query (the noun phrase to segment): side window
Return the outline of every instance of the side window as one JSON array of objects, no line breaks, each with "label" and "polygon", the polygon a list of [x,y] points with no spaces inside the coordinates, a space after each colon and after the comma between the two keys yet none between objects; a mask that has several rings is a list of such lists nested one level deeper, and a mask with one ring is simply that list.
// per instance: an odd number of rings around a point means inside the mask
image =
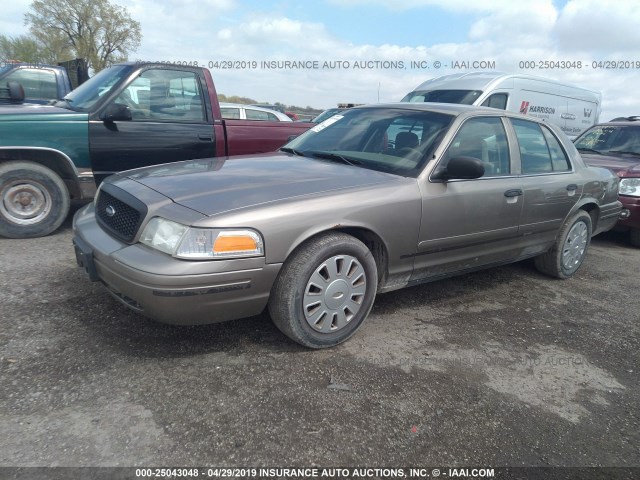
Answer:
[{"label": "side window", "polygon": [[131,110],[133,120],[150,119],[150,82],[148,78],[137,77],[116,99],[115,102],[129,106]]},{"label": "side window", "polygon": [[567,171],[571,169],[571,165],[567,156],[564,150],[557,139],[549,129],[545,127],[541,127],[549,148],[553,167],[553,171]]},{"label": "side window", "polygon": [[35,69],[23,68],[15,71],[6,77],[6,81],[15,81],[21,84],[24,89],[26,98],[41,99],[57,99],[57,83],[54,71],[39,68]]},{"label": "side window", "polygon": [[508,95],[505,93],[496,93],[487,98],[482,104],[482,106],[490,107],[505,110],[507,105]]},{"label": "side window", "polygon": [[556,171],[566,171],[571,169],[567,156],[557,140],[546,127],[544,127],[535,122],[517,119],[511,119],[518,140],[523,174],[550,173]]},{"label": "side window", "polygon": [[271,120],[270,115],[273,119],[277,120],[276,116],[267,112],[246,108],[245,111],[247,120],[257,120],[264,121]]},{"label": "side window", "polygon": [[482,161],[485,168],[484,177],[493,177],[511,174],[509,148],[504,127],[499,117],[477,117],[466,121],[459,130],[443,157],[441,165],[445,167],[450,158],[465,156],[477,158]]},{"label": "side window", "polygon": [[193,72],[174,70],[151,69],[145,71],[135,80],[117,97],[116,102],[127,105],[131,108],[133,120],[140,120],[183,122],[188,123],[197,122],[203,122],[205,118],[203,107],[202,94],[199,84],[197,75]]},{"label": "side window", "polygon": [[221,107],[221,114],[222,118],[229,119],[240,119],[240,112],[239,108],[223,107]]}]

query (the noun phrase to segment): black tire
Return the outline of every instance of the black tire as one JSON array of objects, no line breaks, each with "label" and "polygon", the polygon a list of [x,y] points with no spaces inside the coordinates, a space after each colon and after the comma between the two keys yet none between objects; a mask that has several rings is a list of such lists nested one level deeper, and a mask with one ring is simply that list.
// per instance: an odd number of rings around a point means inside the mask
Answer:
[{"label": "black tire", "polygon": [[57,229],[65,219],[69,211],[70,199],[66,186],[60,177],[53,171],[37,163],[26,161],[12,161],[0,164],[0,236],[11,238],[30,238],[48,235]]},{"label": "black tire", "polygon": [[640,247],[640,229],[634,228],[633,227],[630,231],[630,241],[631,245],[636,247]]},{"label": "black tire", "polygon": [[541,272],[554,277],[562,279],[567,279],[574,275],[584,260],[590,243],[592,231],[592,221],[590,215],[581,209],[568,219],[561,229],[554,245],[551,250],[535,258],[535,266]]},{"label": "black tire", "polygon": [[[268,307],[273,322],[286,335],[299,344],[315,349],[332,347],[345,341],[354,334],[369,314],[375,298],[378,280],[376,263],[370,251],[363,243],[351,236],[337,232],[328,232],[315,237],[298,247],[284,264],[272,289]],[[313,297],[317,297],[318,308],[310,308],[314,303]],[[317,312],[319,316],[317,323],[312,318]],[[335,267],[335,276],[331,272]]]}]

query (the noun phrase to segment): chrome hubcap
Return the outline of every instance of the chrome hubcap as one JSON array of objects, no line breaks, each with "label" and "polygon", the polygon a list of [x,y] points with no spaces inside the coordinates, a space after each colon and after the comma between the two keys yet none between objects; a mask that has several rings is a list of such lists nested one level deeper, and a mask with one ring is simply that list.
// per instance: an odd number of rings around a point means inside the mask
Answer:
[{"label": "chrome hubcap", "polygon": [[34,224],[39,222],[48,215],[51,209],[52,203],[50,194],[44,186],[32,180],[28,183],[18,180],[5,185],[0,193],[0,211],[4,217],[15,224],[24,225]]},{"label": "chrome hubcap", "polygon": [[563,246],[562,255],[562,264],[565,269],[570,270],[575,269],[580,263],[585,253],[588,240],[588,230],[587,225],[583,222],[578,222],[571,228]]},{"label": "chrome hubcap", "polygon": [[358,312],[362,306],[367,286],[366,274],[362,265],[356,258],[348,255],[338,255],[330,258],[319,265],[311,276],[305,288],[303,300],[303,309],[306,321],[314,330],[324,333],[331,333],[346,327]]}]

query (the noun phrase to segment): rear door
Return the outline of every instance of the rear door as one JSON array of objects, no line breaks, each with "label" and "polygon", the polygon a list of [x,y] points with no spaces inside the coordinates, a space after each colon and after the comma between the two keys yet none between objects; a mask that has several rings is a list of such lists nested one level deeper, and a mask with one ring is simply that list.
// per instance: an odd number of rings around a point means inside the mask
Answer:
[{"label": "rear door", "polygon": [[[145,166],[189,159],[215,157],[215,140],[211,117],[207,111],[204,96],[205,87],[204,80],[198,73],[186,70],[153,68],[145,70],[121,89],[115,98],[101,106],[92,116],[89,124],[90,152],[93,170],[97,181],[114,172]],[[112,105],[127,106],[132,118],[128,120],[103,121],[103,114]]]},{"label": "rear door", "polygon": [[580,176],[575,173],[568,156],[554,132],[546,126],[535,122],[520,119],[510,118],[510,120],[518,145],[524,199],[520,234],[530,237],[530,242],[540,244],[541,240],[553,240],[563,222],[581,196],[583,187]]},{"label": "rear door", "polygon": [[420,183],[422,194],[422,218],[418,247],[412,280],[417,281],[432,277],[445,276],[451,272],[469,270],[485,265],[502,263],[519,255],[518,230],[522,208],[522,185],[519,177],[512,172],[512,157],[503,120],[499,117],[482,116],[469,119],[460,128],[445,152],[436,169],[446,165],[450,158],[466,156],[480,159],[485,167],[485,176],[472,180],[452,180],[445,182],[424,181]]}]

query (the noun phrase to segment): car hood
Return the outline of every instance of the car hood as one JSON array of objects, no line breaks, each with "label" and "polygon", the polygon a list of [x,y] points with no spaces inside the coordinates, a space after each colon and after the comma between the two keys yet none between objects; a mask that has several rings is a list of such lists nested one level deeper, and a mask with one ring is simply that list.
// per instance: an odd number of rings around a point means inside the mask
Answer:
[{"label": "car hood", "polygon": [[118,176],[125,177],[140,183],[162,194],[177,203],[208,216],[239,209],[304,196],[315,195],[340,190],[391,182],[401,181],[403,177],[352,166],[287,154],[273,153],[260,155],[217,158],[180,162],[122,172]]},{"label": "car hood", "polygon": [[629,155],[623,156],[617,155],[617,156],[602,154],[583,154],[581,156],[586,164],[590,166],[607,168],[615,173],[627,171],[634,176],[640,175],[640,157],[634,157]]},{"label": "car hood", "polygon": [[22,104],[18,105],[0,105],[0,121],[50,121],[55,120],[59,121],[82,120],[87,120],[88,114],[74,111],[49,105],[31,104]]}]

